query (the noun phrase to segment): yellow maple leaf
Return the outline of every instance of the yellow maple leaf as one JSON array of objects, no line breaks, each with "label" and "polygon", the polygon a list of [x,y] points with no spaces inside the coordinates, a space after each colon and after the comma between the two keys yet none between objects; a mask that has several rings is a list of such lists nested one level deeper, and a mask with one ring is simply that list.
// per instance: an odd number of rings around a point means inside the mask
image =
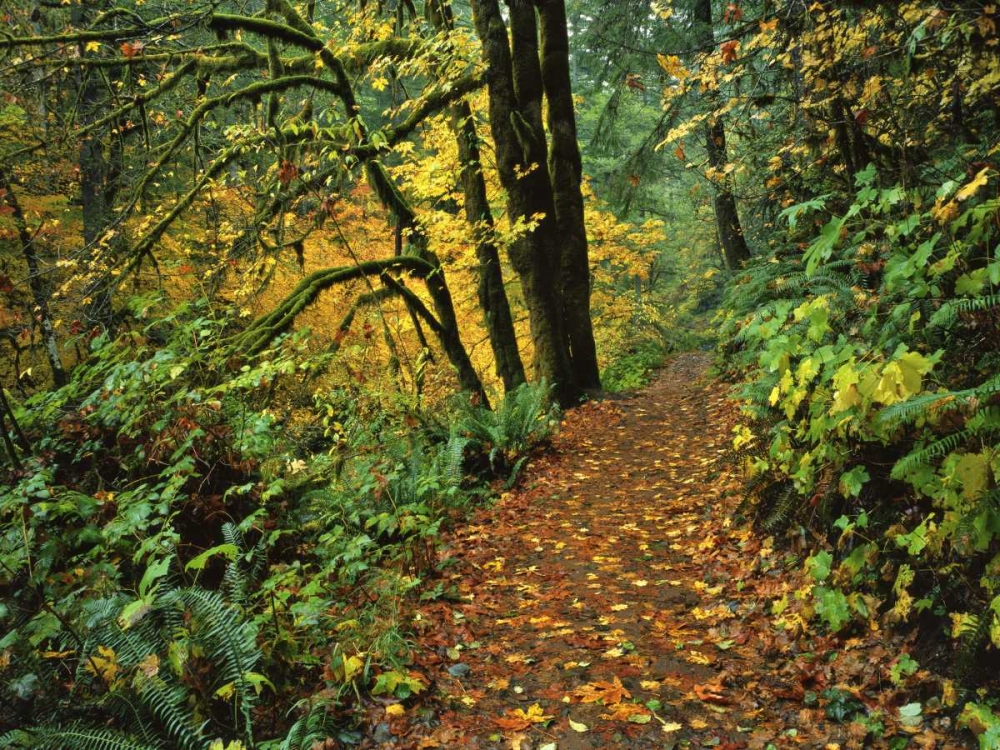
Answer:
[{"label": "yellow maple leaf", "polygon": [[103,645],[98,647],[97,652],[90,655],[86,666],[87,670],[103,679],[108,684],[112,683],[120,670],[114,650]]},{"label": "yellow maple leaf", "polygon": [[92,40],[85,44],[85,52],[97,52],[101,47],[101,42]]},{"label": "yellow maple leaf", "polygon": [[976,194],[980,188],[986,185],[988,181],[988,177],[989,167],[983,167],[969,183],[961,188],[955,195],[955,199],[960,202],[964,201]]},{"label": "yellow maple leaf", "polygon": [[514,731],[519,731],[527,728],[534,724],[544,724],[554,718],[554,715],[545,715],[539,703],[535,703],[529,707],[527,711],[519,708],[508,712],[505,718],[494,720],[503,729]]}]

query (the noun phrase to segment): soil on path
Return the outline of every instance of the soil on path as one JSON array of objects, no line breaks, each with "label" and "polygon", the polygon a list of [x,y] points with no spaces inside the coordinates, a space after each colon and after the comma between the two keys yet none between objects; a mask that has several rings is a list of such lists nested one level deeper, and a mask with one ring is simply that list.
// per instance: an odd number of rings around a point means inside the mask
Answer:
[{"label": "soil on path", "polygon": [[[734,415],[721,386],[706,379],[709,356],[693,352],[673,358],[645,390],[625,400],[591,403],[570,412],[550,452],[533,463],[522,485],[456,531],[441,553],[451,566],[443,579],[453,595],[422,607],[416,615],[419,671],[432,683],[422,701],[404,714],[388,712],[381,727],[384,746],[542,749],[711,747],[720,748],[808,748],[889,747],[878,735],[893,736],[899,698],[885,683],[902,642],[883,642],[879,633],[846,639],[809,634],[806,624],[775,631],[770,602],[802,584],[789,576],[787,554],[733,521],[741,481],[725,469]],[[845,707],[862,705],[885,716],[881,733],[858,721],[831,721],[827,708],[842,694]],[[947,720],[936,725],[930,719],[906,730],[925,747],[971,747],[941,739]]]}]

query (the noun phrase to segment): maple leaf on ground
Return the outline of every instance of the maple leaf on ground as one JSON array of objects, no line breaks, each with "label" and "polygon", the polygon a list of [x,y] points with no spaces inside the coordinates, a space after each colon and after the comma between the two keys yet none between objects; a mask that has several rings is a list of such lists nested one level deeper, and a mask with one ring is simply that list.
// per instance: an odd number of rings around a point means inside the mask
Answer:
[{"label": "maple leaf on ground", "polygon": [[703,702],[724,705],[733,702],[722,694],[725,689],[720,678],[714,682],[694,685],[693,691],[698,698]]},{"label": "maple leaf on ground", "polygon": [[552,715],[545,715],[539,704],[537,702],[528,708],[527,712],[520,708],[507,712],[506,718],[495,719],[494,723],[502,729],[509,731],[522,731],[534,724],[544,724],[555,717]]},{"label": "maple leaf on ground", "polygon": [[613,705],[609,706],[610,712],[606,714],[602,714],[600,718],[610,721],[628,721],[634,723],[646,723],[641,720],[632,717],[651,717],[651,712],[643,706],[638,704],[620,702]]},{"label": "maple leaf on ground", "polygon": [[594,703],[601,701],[606,705],[618,704],[624,699],[631,698],[631,694],[622,684],[617,676],[613,676],[613,682],[601,681],[592,682],[575,689],[574,694],[583,703]]}]

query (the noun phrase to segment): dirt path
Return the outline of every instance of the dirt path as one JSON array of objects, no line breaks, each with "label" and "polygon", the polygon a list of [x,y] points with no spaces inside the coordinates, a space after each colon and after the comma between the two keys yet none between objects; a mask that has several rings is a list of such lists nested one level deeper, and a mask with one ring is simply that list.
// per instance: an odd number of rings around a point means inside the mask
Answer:
[{"label": "dirt path", "polygon": [[[844,685],[844,696],[892,712],[893,695],[880,688],[897,645],[882,644],[877,636],[843,642],[804,633],[774,634],[765,606],[793,586],[780,566],[766,563],[780,557],[748,531],[730,524],[739,480],[726,476],[722,459],[731,439],[732,413],[719,386],[706,381],[707,354],[677,355],[645,391],[624,401],[588,404],[570,414],[550,454],[532,464],[523,487],[480,513],[454,536],[442,554],[454,563],[445,579],[457,596],[426,605],[417,616],[420,673],[434,680],[426,698],[405,716],[385,717],[381,745],[400,747],[628,748],[669,747],[761,748],[882,746],[866,727],[831,720],[817,698],[829,686]],[[926,747],[963,747],[945,743]]]}]

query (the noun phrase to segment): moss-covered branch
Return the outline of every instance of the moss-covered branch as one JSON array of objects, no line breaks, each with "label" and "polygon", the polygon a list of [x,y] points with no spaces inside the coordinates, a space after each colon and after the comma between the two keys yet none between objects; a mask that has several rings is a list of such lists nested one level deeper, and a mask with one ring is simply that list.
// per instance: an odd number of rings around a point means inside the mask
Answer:
[{"label": "moss-covered branch", "polygon": [[324,48],[323,42],[317,37],[294,28],[290,25],[256,16],[248,16],[218,13],[214,13],[211,17],[208,24],[211,29],[218,31],[234,31],[239,30],[248,31],[272,39],[278,40],[316,52]]},{"label": "moss-covered branch", "polygon": [[244,354],[255,354],[265,349],[275,337],[285,332],[291,327],[298,315],[314,302],[321,292],[335,285],[368,276],[385,276],[394,271],[407,271],[417,276],[427,278],[436,268],[416,256],[404,255],[382,260],[367,261],[352,266],[318,270],[306,276],[286,298],[270,312],[258,318],[232,342],[234,351]]},{"label": "moss-covered branch", "polygon": [[166,146],[163,152],[139,180],[135,191],[135,195],[140,195],[187,140],[207,114],[220,106],[229,106],[238,100],[257,100],[272,92],[289,90],[293,88],[307,86],[340,94],[339,83],[315,76],[299,75],[283,77],[277,80],[268,80],[255,82],[233,92],[203,100],[181,125],[178,133]]}]

